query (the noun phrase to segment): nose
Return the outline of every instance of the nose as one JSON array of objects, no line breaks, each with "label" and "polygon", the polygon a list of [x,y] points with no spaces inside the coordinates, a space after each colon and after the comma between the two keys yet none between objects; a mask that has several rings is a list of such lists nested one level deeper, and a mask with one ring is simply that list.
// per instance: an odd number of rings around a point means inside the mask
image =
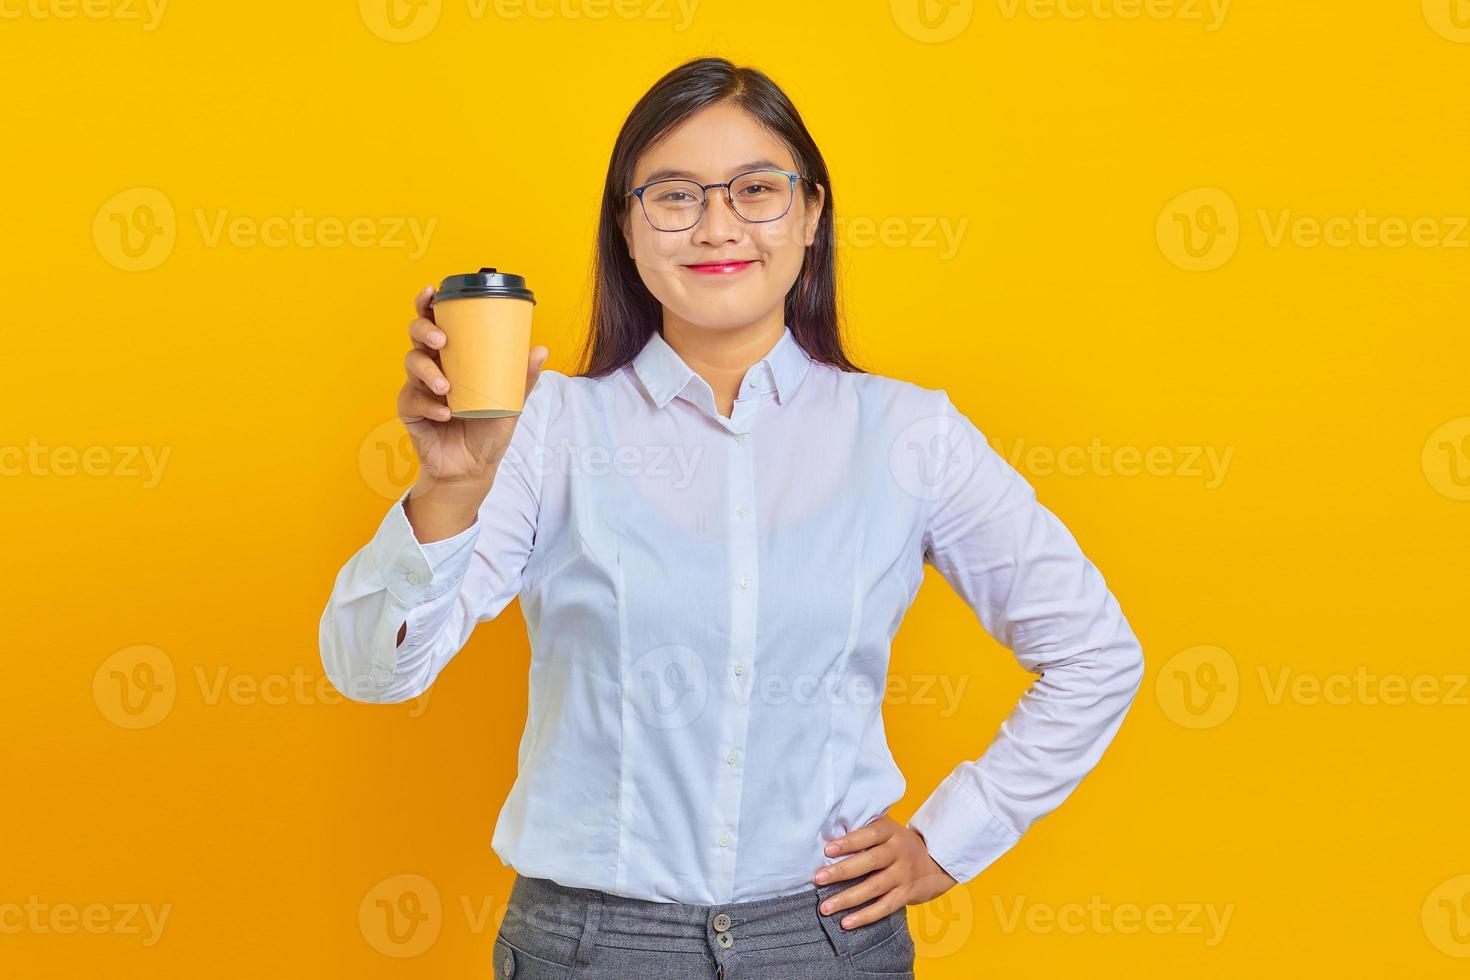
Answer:
[{"label": "nose", "polygon": [[694,230],[696,242],[709,243],[734,241],[739,238],[739,227],[743,222],[734,212],[727,197],[728,189],[722,187],[709,189],[704,212]]}]

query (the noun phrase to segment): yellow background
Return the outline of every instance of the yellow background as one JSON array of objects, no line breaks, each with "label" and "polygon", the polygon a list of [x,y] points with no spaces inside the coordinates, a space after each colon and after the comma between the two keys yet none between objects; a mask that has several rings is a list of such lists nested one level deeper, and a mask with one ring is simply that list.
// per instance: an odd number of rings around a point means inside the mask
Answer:
[{"label": "yellow background", "polygon": [[[399,4],[395,29],[384,0],[248,4],[171,2],[155,22],[142,3],[3,0],[5,319],[4,486],[6,674],[0,697],[7,796],[0,821],[0,974],[17,977],[484,977],[511,876],[488,848],[524,718],[527,639],[517,611],[484,625],[423,700],[393,707],[342,703],[322,677],[315,630],[334,575],[412,478],[394,410],[414,292],[445,275],[490,263],[527,275],[538,295],[535,335],[565,372],[584,331],[591,243],[606,161],[620,121],[658,75],[687,57],[714,53],[762,68],[788,89],[828,159],[833,179],[854,356],[874,371],[945,389],[1028,477],[1102,570],[1144,644],[1149,676],[1115,744],[1072,799],[975,881],[910,912],[923,976],[1464,976],[1470,951],[1470,839],[1466,835],[1465,557],[1470,545],[1470,395],[1465,387],[1470,9],[1462,0],[1252,2],[1154,1],[766,3],[700,0],[687,21],[673,0]],[[895,647],[889,733],[910,789],[892,813],[904,820],[960,758],[977,756],[1028,680],[933,570]],[[363,220],[356,245],[304,233],[267,245],[246,234],[299,211],[314,222]],[[378,906],[410,891],[427,917],[399,943]],[[390,225],[408,217],[433,230],[421,255]],[[1395,221],[1418,228],[1417,240],[1389,246]],[[169,915],[153,935],[131,904]],[[1154,452],[1147,472],[1112,466]]]}]

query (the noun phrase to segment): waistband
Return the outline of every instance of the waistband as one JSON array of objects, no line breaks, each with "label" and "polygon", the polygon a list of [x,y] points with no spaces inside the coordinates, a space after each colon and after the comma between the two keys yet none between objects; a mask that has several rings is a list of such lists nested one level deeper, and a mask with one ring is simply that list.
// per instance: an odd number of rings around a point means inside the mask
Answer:
[{"label": "waistband", "polygon": [[760,900],[711,905],[647,901],[590,889],[566,886],[549,879],[530,877],[516,873],[503,926],[511,936],[524,925],[563,937],[577,947],[577,962],[592,963],[596,945],[652,951],[709,952],[721,966],[743,949],[748,951],[827,941],[839,956],[860,945],[870,945],[904,923],[894,917],[906,915],[902,907],[881,920],[852,929],[842,929],[841,919],[877,900],[873,899],[823,915],[818,906],[827,898],[866,879],[866,874],[847,880],[808,887],[796,893]]}]

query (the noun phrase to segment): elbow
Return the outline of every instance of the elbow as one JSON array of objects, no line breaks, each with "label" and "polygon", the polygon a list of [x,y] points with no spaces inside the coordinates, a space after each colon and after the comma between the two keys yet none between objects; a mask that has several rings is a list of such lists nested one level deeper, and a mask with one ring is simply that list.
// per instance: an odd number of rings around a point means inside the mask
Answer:
[{"label": "elbow", "polygon": [[[345,633],[329,608],[324,612],[319,629],[319,655],[325,675],[335,690],[348,700],[366,704],[391,704],[410,700],[424,693],[429,685],[405,673],[396,673],[390,668],[396,658],[396,634],[386,641],[392,645],[386,658],[378,657]],[[385,659],[390,666],[385,668],[380,662]]]},{"label": "elbow", "polygon": [[1127,698],[1127,702],[1130,706],[1142,687],[1145,675],[1145,660],[1141,644],[1131,629],[1125,625],[1124,635],[1119,647],[1120,652],[1119,683]]},{"label": "elbow", "polygon": [[355,672],[351,656],[346,655],[349,649],[330,608],[323,615],[319,629],[319,656],[325,676],[336,691],[348,700],[361,700],[356,693],[362,690],[361,675]]}]

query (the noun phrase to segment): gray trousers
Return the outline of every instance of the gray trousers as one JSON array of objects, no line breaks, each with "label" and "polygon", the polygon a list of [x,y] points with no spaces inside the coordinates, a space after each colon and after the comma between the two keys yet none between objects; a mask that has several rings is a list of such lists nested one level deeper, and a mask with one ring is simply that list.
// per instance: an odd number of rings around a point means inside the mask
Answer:
[{"label": "gray trousers", "polygon": [[494,945],[493,962],[496,980],[840,980],[885,977],[895,980],[913,980],[915,950],[903,907],[874,922],[848,930],[840,926],[841,918],[872,902],[822,915],[818,904],[863,878],[811,887],[789,896],[714,906],[644,901],[517,874]]}]

